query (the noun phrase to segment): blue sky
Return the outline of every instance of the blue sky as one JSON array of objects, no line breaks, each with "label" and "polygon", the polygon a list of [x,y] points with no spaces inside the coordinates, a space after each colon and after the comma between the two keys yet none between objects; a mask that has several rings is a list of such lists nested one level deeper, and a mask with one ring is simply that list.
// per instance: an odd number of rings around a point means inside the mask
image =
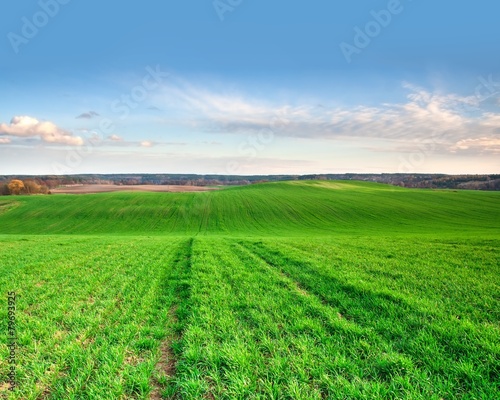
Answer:
[{"label": "blue sky", "polygon": [[150,1],[42,0],[4,3],[0,7],[0,174],[141,173],[294,174],[352,172],[403,172],[500,173],[500,54],[498,50],[500,3],[493,1],[434,1],[426,0],[336,1],[326,0],[306,1],[220,0]]}]

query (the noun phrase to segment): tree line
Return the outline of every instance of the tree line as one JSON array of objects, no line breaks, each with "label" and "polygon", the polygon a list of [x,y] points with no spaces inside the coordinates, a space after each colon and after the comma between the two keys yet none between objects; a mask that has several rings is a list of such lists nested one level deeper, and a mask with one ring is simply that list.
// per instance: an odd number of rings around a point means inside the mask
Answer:
[{"label": "tree line", "polygon": [[50,194],[51,189],[68,185],[90,185],[94,184],[125,185],[187,185],[192,186],[247,185],[256,183],[294,180],[353,180],[379,182],[409,188],[449,189],[488,190],[500,190],[500,175],[447,175],[443,174],[393,173],[371,174],[343,173],[345,174],[299,175],[255,175],[249,176],[227,175],[168,174],[92,174],[57,176],[53,175],[37,176],[0,176],[0,195],[31,194]]},{"label": "tree line", "polygon": [[23,180],[17,179],[13,179],[8,182],[4,183],[0,183],[0,195],[23,195],[46,194],[50,194],[49,187],[45,183],[35,179],[27,179]]}]

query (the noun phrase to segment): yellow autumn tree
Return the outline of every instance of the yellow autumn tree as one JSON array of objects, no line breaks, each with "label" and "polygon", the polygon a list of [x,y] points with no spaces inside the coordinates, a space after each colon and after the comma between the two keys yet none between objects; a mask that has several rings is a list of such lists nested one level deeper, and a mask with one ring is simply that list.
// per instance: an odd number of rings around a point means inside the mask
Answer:
[{"label": "yellow autumn tree", "polygon": [[10,194],[17,195],[19,195],[24,188],[25,188],[24,183],[20,180],[12,180],[8,185],[8,187]]},{"label": "yellow autumn tree", "polygon": [[25,180],[23,181],[24,185],[24,192],[27,194],[36,194],[40,193],[41,186],[34,180],[30,179],[29,180]]}]

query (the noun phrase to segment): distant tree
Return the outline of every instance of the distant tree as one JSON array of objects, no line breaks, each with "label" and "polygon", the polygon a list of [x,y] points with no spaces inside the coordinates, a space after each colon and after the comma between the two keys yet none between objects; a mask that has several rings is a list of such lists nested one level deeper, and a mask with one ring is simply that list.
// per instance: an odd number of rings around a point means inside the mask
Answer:
[{"label": "distant tree", "polygon": [[3,183],[1,184],[0,185],[0,195],[9,195],[10,193],[10,191],[7,184]]},{"label": "distant tree", "polygon": [[49,189],[47,185],[42,184],[41,186],[40,184],[40,188],[39,193],[42,194],[49,194]]},{"label": "distant tree", "polygon": [[21,194],[21,193],[24,189],[24,185],[23,181],[19,180],[12,180],[8,185],[8,187],[10,194],[17,195]]},{"label": "distant tree", "polygon": [[55,179],[48,179],[44,181],[46,182],[45,183],[49,189],[52,189],[58,187],[60,184],[59,180]]},{"label": "distant tree", "polygon": [[29,179],[31,180],[26,180],[22,183],[24,183],[25,193],[28,194],[36,194],[40,193],[41,186],[34,180]]}]

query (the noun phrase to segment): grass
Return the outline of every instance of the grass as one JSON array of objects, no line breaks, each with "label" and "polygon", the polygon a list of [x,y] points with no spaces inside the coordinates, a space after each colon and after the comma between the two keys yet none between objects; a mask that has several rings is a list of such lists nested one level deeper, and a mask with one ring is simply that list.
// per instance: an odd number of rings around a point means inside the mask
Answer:
[{"label": "grass", "polygon": [[89,234],[140,235],[180,235],[273,236],[343,234],[359,234],[426,233],[459,234],[465,230],[467,235],[473,230],[485,234],[497,235],[500,222],[499,194],[494,192],[412,190],[371,183],[303,182],[283,182],[232,188],[214,192],[192,193],[114,193],[79,195],[64,195],[20,197],[0,201],[0,207],[16,202],[16,206],[0,212],[0,234]]},{"label": "grass", "polygon": [[[163,267],[172,264],[177,253],[182,250],[182,241],[165,242],[146,239],[124,240],[108,240],[104,238],[81,238],[73,239],[52,237],[43,239],[35,238],[3,242],[2,251],[9,257],[2,257],[1,287],[15,290],[17,294],[17,324],[19,351],[17,355],[20,398],[86,399],[143,396],[150,391],[150,382],[157,356],[159,342],[171,333],[169,306],[176,301],[174,290],[165,284],[173,271]],[[1,317],[2,323],[2,344],[6,341],[6,314],[3,306]],[[6,363],[1,363],[1,376],[6,376]],[[2,346],[2,361],[7,359],[4,346]]]},{"label": "grass", "polygon": [[[0,309],[0,397],[12,399],[135,399],[184,398],[251,399],[495,399],[500,397],[500,193],[409,190],[376,184],[352,182],[288,182],[235,188],[206,193],[118,193],[78,196],[70,195],[21,197],[0,199],[0,286],[4,300]],[[17,391],[7,394],[7,295],[11,291],[17,292]]]},{"label": "grass", "polygon": [[[454,260],[445,263],[439,277],[447,283],[432,288],[432,296],[421,297],[428,289],[426,280],[436,280],[436,271],[426,265],[440,253],[427,252],[428,259],[415,264],[413,254],[407,254],[397,262],[398,268],[389,268],[386,264],[387,245],[382,241],[371,249],[369,260],[351,244],[314,241],[314,252],[310,252],[311,240],[299,242],[306,250],[293,249],[297,242],[265,241],[219,242],[214,249],[214,241],[204,240],[195,248],[194,265],[201,265],[193,282],[192,302],[196,309],[185,335],[185,349],[178,390],[188,398],[198,398],[210,392],[217,398],[240,398],[244,397],[309,399],[318,398],[456,398],[468,395],[495,398],[498,393],[499,352],[498,341],[498,312],[492,307],[499,286],[481,279],[498,273],[499,256],[493,253],[476,266],[479,276],[465,283],[470,293],[464,298],[462,277],[455,274]],[[377,266],[384,272],[400,273],[401,278],[396,280],[391,276],[380,276],[372,272]],[[428,244],[423,242],[412,251],[426,250]],[[329,265],[331,251],[337,254],[337,259]]]}]

